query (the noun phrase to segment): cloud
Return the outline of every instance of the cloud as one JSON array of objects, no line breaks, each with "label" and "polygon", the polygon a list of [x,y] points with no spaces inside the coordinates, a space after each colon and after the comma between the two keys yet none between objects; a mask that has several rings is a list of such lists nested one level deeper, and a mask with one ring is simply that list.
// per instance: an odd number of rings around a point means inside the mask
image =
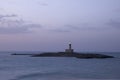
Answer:
[{"label": "cloud", "polygon": [[48,4],[46,3],[38,3],[42,6],[48,6]]},{"label": "cloud", "polygon": [[7,17],[16,17],[18,16],[14,14],[10,15],[1,15],[0,13],[0,19]]},{"label": "cloud", "polygon": [[95,24],[86,23],[82,23],[78,25],[72,25],[70,24],[59,27],[55,29],[50,30],[50,31],[57,32],[66,32],[79,31],[96,31],[97,29],[97,31],[101,30],[106,29],[106,27],[102,27],[94,25]]},{"label": "cloud", "polygon": [[50,31],[57,32],[71,32],[75,30],[80,30],[80,27],[73,25],[68,24],[70,25],[65,25],[57,28],[55,29],[50,30]]},{"label": "cloud", "polygon": [[107,24],[113,28],[115,28],[120,29],[120,21],[118,20],[110,20]]},{"label": "cloud", "polygon": [[67,29],[72,30],[77,30],[81,28],[75,25],[69,25],[71,24],[63,26]]},{"label": "cloud", "polygon": [[115,11],[119,13],[120,12],[120,8],[116,9]]},{"label": "cloud", "polygon": [[16,33],[14,34],[19,33],[26,33],[31,32],[27,29],[29,28],[19,27],[7,27],[9,28],[0,27],[0,34],[11,34],[12,32],[12,34]]},{"label": "cloud", "polygon": [[[18,18],[16,20],[17,15],[13,15],[15,14],[11,15],[0,15],[0,34],[12,34],[25,33],[30,33],[34,31],[31,29],[35,28],[39,28],[42,26],[39,24],[31,23],[27,23],[27,22]],[[15,19],[11,19],[12,16],[12,18],[15,17]]]},{"label": "cloud", "polygon": [[39,4],[37,5],[44,6],[48,6],[48,4],[44,2],[38,2],[40,1],[36,2]]},{"label": "cloud", "polygon": [[0,11],[4,11],[4,9],[0,7]]},{"label": "cloud", "polygon": [[62,33],[67,32],[72,32],[70,30],[60,29],[51,29],[53,30],[49,30],[49,31],[61,33],[62,31]]},{"label": "cloud", "polygon": [[65,29],[73,31],[85,31],[88,30],[86,31],[90,30],[88,31],[92,30],[90,31],[95,30],[102,30],[106,27],[104,26],[103,28],[103,26],[90,23],[81,23],[77,25],[70,25],[72,24],[66,25],[64,27]]}]

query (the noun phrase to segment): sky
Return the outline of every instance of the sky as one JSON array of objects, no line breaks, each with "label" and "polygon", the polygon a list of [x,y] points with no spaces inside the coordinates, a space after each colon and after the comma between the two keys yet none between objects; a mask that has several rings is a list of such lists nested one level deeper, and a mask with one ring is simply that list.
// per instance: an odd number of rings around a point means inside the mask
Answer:
[{"label": "sky", "polygon": [[64,49],[68,48],[68,44],[71,43],[75,51],[90,51],[111,52],[119,52],[120,50],[120,0],[0,0],[0,51],[64,51]]}]

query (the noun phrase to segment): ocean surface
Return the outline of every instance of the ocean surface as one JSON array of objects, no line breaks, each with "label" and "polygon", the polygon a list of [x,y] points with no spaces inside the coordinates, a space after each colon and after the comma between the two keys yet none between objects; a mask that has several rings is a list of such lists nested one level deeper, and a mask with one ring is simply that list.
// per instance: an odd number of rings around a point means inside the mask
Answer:
[{"label": "ocean surface", "polygon": [[[83,59],[64,57],[56,57],[58,58],[52,57],[29,57],[29,55],[20,56],[16,55],[11,55],[12,52],[0,52],[0,80],[120,80],[120,54],[118,51],[117,53],[113,52],[104,52],[100,54],[105,54],[115,56],[115,58],[103,59]],[[36,52],[15,52],[18,53],[38,53]]]}]

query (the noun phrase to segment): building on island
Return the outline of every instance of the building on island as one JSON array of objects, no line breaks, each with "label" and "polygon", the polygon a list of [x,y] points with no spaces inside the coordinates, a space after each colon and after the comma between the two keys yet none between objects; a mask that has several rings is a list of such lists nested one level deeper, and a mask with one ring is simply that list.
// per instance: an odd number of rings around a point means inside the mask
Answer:
[{"label": "building on island", "polygon": [[65,52],[68,53],[73,53],[74,51],[74,49],[72,49],[72,45],[70,43],[69,45],[69,49],[65,49]]}]

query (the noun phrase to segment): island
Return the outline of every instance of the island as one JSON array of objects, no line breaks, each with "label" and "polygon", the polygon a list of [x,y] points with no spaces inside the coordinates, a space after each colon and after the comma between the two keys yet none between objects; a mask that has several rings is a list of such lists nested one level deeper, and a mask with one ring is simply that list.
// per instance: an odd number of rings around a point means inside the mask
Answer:
[{"label": "island", "polygon": [[85,53],[79,52],[81,53],[76,52],[75,53],[73,48],[72,50],[71,44],[69,44],[69,48],[64,50],[66,51],[64,52],[48,52],[36,54],[20,54],[14,53],[10,55],[30,55],[32,57],[73,57],[81,59],[87,59],[96,58],[100,59],[107,58],[114,58],[114,56],[112,56],[101,54],[89,53]]},{"label": "island", "polygon": [[38,54],[34,54],[30,56],[33,57],[72,57],[84,59],[97,58],[101,58],[99,59],[106,58],[115,58],[112,56],[101,54],[87,53],[78,53],[73,51],[75,50],[71,48],[71,44],[69,44],[69,49],[65,49],[65,52],[49,52]]},{"label": "island", "polygon": [[102,54],[98,54],[86,53],[74,53],[76,52],[72,53],[58,52],[54,53],[56,52],[46,52],[48,53],[36,54],[31,55],[31,57],[72,57],[84,59],[97,58],[102,58],[100,59],[105,58],[115,58],[112,56],[110,56]]}]

